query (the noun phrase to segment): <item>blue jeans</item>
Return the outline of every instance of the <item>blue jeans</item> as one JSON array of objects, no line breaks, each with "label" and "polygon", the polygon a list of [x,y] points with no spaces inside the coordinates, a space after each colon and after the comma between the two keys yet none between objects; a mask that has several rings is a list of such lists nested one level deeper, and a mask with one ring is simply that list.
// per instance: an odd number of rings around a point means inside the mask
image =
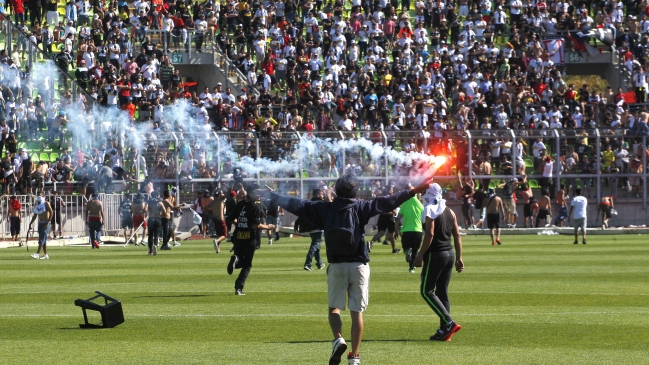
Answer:
[{"label": "blue jeans", "polygon": [[312,267],[312,261],[315,257],[316,265],[322,266],[323,264],[320,253],[320,248],[323,237],[323,233],[321,230],[320,232],[310,233],[311,239],[311,244],[308,252],[306,257],[305,266]]},{"label": "blue jeans", "polygon": [[45,246],[47,242],[47,238],[49,233],[49,229],[50,227],[49,222],[39,222],[38,225],[38,234],[39,236],[38,241],[38,245],[41,246]]},{"label": "blue jeans", "polygon": [[102,223],[99,221],[90,221],[88,222],[89,234],[89,238],[91,246],[92,248],[92,244],[95,240],[98,242],[100,241],[101,237]]}]

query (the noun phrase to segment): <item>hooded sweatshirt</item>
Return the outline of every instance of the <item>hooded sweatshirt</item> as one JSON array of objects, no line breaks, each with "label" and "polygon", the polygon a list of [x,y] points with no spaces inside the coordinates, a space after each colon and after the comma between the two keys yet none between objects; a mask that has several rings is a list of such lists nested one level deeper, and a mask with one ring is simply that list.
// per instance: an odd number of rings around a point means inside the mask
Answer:
[{"label": "hooded sweatshirt", "polygon": [[353,255],[347,256],[333,255],[327,250],[327,261],[330,263],[353,262],[368,263],[370,260],[364,240],[365,226],[368,222],[370,218],[379,214],[389,212],[400,206],[402,203],[415,196],[414,190],[407,190],[389,196],[379,197],[371,201],[366,201],[337,197],[332,202],[316,201],[310,201],[291,197],[275,193],[271,193],[271,198],[281,207],[299,217],[310,222],[319,229],[324,229],[325,222],[328,214],[333,211],[338,211],[348,208],[356,209],[360,224],[356,227],[355,238],[357,245],[356,251]]}]

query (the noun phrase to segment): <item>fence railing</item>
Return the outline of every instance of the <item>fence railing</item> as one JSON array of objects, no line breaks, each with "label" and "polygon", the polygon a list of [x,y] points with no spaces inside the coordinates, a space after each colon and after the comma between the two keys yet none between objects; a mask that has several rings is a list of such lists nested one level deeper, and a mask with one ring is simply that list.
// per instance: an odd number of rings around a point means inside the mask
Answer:
[{"label": "fence railing", "polygon": [[[542,187],[556,190],[562,183],[583,188],[591,197],[616,196],[633,198],[641,195],[646,208],[646,193],[647,169],[646,136],[639,136],[627,141],[629,157],[616,156],[609,166],[603,159],[603,140],[621,139],[629,136],[622,134],[604,134],[598,129],[566,130],[530,130],[523,136],[512,130],[470,131],[443,131],[441,137],[425,136],[409,131],[394,132],[393,136],[385,132],[373,132],[369,140],[401,156],[405,156],[410,151],[445,157],[447,162],[437,171],[437,179],[449,184],[457,183],[457,175],[469,176],[488,187],[496,187],[509,179],[526,177],[533,188]],[[355,172],[361,184],[361,190],[370,190],[376,181],[384,185],[392,183],[405,183],[409,178],[409,168],[399,168],[383,156],[372,156],[360,143],[353,143],[364,136],[364,132],[291,132],[272,139],[260,137],[257,133],[235,132],[214,132],[214,144],[206,150],[204,158],[213,175],[207,179],[197,175],[189,176],[180,170],[184,160],[177,151],[171,151],[167,158],[175,160],[175,171],[170,175],[174,178],[151,178],[154,184],[178,185],[182,194],[192,195],[204,189],[212,189],[220,184],[228,186],[238,180],[233,171],[241,162],[240,156],[247,155],[255,160],[262,158],[279,161],[270,142],[288,149],[287,155],[292,167],[278,172],[262,170],[256,173],[244,173],[238,177],[239,181],[273,184],[282,191],[305,197],[312,188],[333,183],[338,177],[347,172]],[[315,139],[322,148],[309,155],[293,156],[303,150],[300,143]],[[566,156],[574,153],[580,161],[570,169],[566,167]],[[585,156],[590,158],[593,173],[585,173],[581,164]],[[542,169],[544,157],[551,157],[552,171]],[[332,148],[338,141],[350,142],[350,148]],[[629,160],[642,167],[640,172],[633,172]],[[502,155],[508,156],[511,169],[502,159]],[[184,143],[191,145],[197,143],[185,137]],[[202,148],[206,148],[206,140],[201,140]]]},{"label": "fence railing", "polygon": [[[50,232],[59,236],[60,231],[63,237],[74,237],[87,235],[86,214],[86,206],[88,201],[84,195],[53,195],[49,193],[44,197],[50,204],[54,212],[53,222],[57,227],[50,227]],[[114,234],[121,229],[121,220],[119,208],[124,197],[122,194],[100,194],[99,199],[103,203],[104,211],[104,223],[103,228],[104,234],[109,233]],[[33,210],[36,203],[36,196],[32,195],[16,195],[21,204],[21,215],[22,219],[20,232],[22,237],[27,231],[33,215]],[[7,216],[10,198],[7,194],[0,197],[0,212],[2,219],[0,226],[0,238],[5,239],[10,238],[10,223],[5,219]],[[32,227],[35,231],[37,227],[37,222],[36,221]],[[56,228],[56,232],[52,230]]]}]

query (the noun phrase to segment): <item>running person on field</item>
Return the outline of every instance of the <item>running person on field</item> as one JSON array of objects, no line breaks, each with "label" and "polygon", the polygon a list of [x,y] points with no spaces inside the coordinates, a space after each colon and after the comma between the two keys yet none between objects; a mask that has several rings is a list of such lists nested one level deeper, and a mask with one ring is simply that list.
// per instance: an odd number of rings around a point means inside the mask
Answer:
[{"label": "running person on field", "polygon": [[[452,319],[450,313],[450,302],[448,296],[448,287],[454,265],[458,273],[463,271],[464,265],[462,258],[462,247],[459,229],[455,215],[452,210],[445,205],[445,201],[442,197],[442,190],[438,183],[433,183],[422,198],[428,202],[424,208],[424,212],[421,218],[425,219],[424,238],[421,250],[414,262],[415,266],[419,267],[423,264],[421,277],[422,279],[420,292],[423,298],[440,319],[440,328],[429,340],[442,341],[450,341],[453,335],[462,328]],[[454,242],[456,257],[451,246],[451,235]]]},{"label": "running person on field", "polygon": [[216,239],[214,239],[214,248],[217,254],[220,253],[220,246],[221,242],[227,238],[228,228],[225,219],[225,203],[228,197],[221,189],[217,189],[215,196],[213,201],[208,204],[205,208],[210,210],[213,223],[216,233]]},{"label": "running person on field", "polygon": [[[322,269],[325,265],[322,260],[320,253],[321,243],[322,243],[324,231],[305,219],[298,217],[295,222],[294,229],[296,233],[309,233],[311,239],[311,243],[306,258],[304,266],[304,270],[311,271],[313,259],[316,260],[317,269]],[[314,189],[312,192],[312,197],[311,201],[324,201],[325,194],[323,190],[319,189]]]},{"label": "running person on field", "polygon": [[473,179],[469,178],[462,178],[458,175],[459,182],[462,187],[462,194],[461,198],[462,202],[462,210],[463,218],[465,225],[466,229],[475,228],[473,213],[473,207],[472,202],[473,196],[475,192],[474,189],[475,185]]},{"label": "running person on field", "polygon": [[581,227],[582,233],[582,243],[585,244],[587,243],[586,238],[587,214],[587,207],[588,201],[585,197],[581,195],[581,189],[576,187],[575,192],[575,196],[571,202],[570,213],[568,216],[568,220],[572,219],[573,221],[575,239],[573,244],[578,244],[578,238],[579,230]]},{"label": "running person on field", "polygon": [[185,204],[181,205],[177,205],[174,197],[168,189],[163,192],[163,198],[162,202],[164,209],[160,217],[163,243],[160,249],[163,250],[171,250],[171,246],[169,244],[169,240],[174,237],[170,231],[175,231],[175,227],[173,227],[173,220],[175,213],[181,209]]},{"label": "running person on field", "polygon": [[356,200],[360,186],[357,178],[351,174],[346,174],[337,180],[334,188],[336,196],[332,202],[310,201],[272,193],[272,189],[268,188],[271,193],[271,197],[283,208],[301,218],[308,220],[318,227],[324,229],[328,216],[332,212],[348,209],[355,209],[358,220],[358,224],[354,229],[353,235],[356,246],[356,253],[348,256],[334,255],[327,251],[327,260],[329,264],[327,271],[329,322],[334,338],[329,364],[336,365],[340,363],[342,356],[347,349],[347,345],[342,335],[342,321],[340,313],[348,305],[351,313],[352,325],[352,350],[347,356],[349,364],[360,364],[360,348],[363,332],[363,313],[368,305],[370,270],[368,249],[364,241],[364,228],[370,218],[376,215],[392,211],[406,201],[427,188],[431,179],[427,179],[415,189],[402,191],[396,194],[377,198],[371,201]]},{"label": "running person on field", "polygon": [[103,222],[105,222],[105,218],[103,210],[103,204],[99,199],[97,194],[93,194],[90,201],[87,203],[87,207],[86,224],[88,225],[89,235],[89,240],[92,249],[100,249],[99,243],[101,240],[101,235],[103,226]]},{"label": "running person on field", "polygon": [[[395,220],[396,206],[394,210],[379,214],[377,222],[377,234],[372,238],[372,242],[379,242],[385,231],[387,240],[383,243],[387,245],[387,241],[392,247],[392,253],[396,254],[401,252],[401,250],[396,248],[395,236],[396,226]],[[390,184],[390,186],[386,188],[384,196],[391,196],[394,192],[394,186]]]},{"label": "running person on field", "polygon": [[124,241],[126,246],[130,242],[129,239],[133,234],[133,220],[131,210],[132,212],[132,206],[131,193],[126,193],[124,199],[120,205],[119,212],[121,219],[121,227],[124,231]]},{"label": "running person on field", "polygon": [[21,209],[22,205],[16,196],[11,196],[8,208],[7,216],[6,221],[10,223],[10,232],[12,241],[19,241],[20,228],[22,220],[22,214]]},{"label": "running person on field", "polygon": [[[31,255],[32,258],[39,259],[49,259],[47,248],[47,240],[50,222],[53,214],[53,211],[50,205],[43,197],[39,195],[36,200],[36,204],[34,208],[34,213],[30,222],[28,230],[31,230],[34,222],[38,217],[38,248],[37,253]],[[44,256],[40,257],[41,248]]]},{"label": "running person on field", "polygon": [[275,225],[269,224],[263,224],[263,212],[260,204],[258,204],[259,197],[252,192],[248,192],[240,185],[239,195],[240,199],[235,208],[229,216],[232,220],[236,220],[236,224],[232,240],[234,244],[234,252],[227,267],[227,273],[231,276],[235,268],[241,270],[235,282],[235,295],[245,295],[243,291],[246,281],[252,267],[252,263],[255,252],[258,245],[258,234],[259,230],[264,230],[273,229]]},{"label": "running person on field", "polygon": [[612,210],[614,207],[613,197],[607,196],[609,197],[602,197],[600,201],[598,210],[599,210],[597,219],[599,217],[599,213],[601,213],[602,221],[602,229],[605,229],[609,227],[608,223],[612,215]]},{"label": "running person on field", "polygon": [[57,238],[56,233],[56,229],[58,224],[59,239],[62,237],[62,227],[61,222],[62,224],[61,213],[61,208],[66,206],[66,204],[59,195],[59,191],[54,191],[52,197],[50,197],[50,205],[52,206],[54,214],[53,213],[51,224],[51,231],[53,235],[53,239]]},{"label": "running person on field", "polygon": [[557,207],[558,212],[556,218],[555,216],[554,224],[559,227],[563,227],[563,221],[567,218],[569,218],[567,206],[567,203],[565,199],[566,195],[566,189],[565,184],[561,184],[559,191],[557,191],[555,198],[555,203]]},{"label": "running person on field", "polygon": [[279,217],[284,215],[283,209],[276,204],[271,201],[273,200],[269,200],[264,203],[267,208],[266,219],[266,223],[274,225],[273,229],[267,231],[267,235],[269,239],[268,244],[272,245],[274,238],[277,242],[280,238],[278,231],[280,223],[280,219]]},{"label": "running person on field", "polygon": [[[424,206],[420,201],[416,195],[402,204],[399,211],[399,216],[403,218],[403,225],[401,229],[402,235],[401,242],[406,257],[406,261],[409,265],[409,272],[414,274],[415,270],[414,261],[418,255],[422,240],[423,232],[421,219]],[[414,189],[410,184],[409,189]]]},{"label": "running person on field", "polygon": [[536,217],[535,224],[538,229],[541,219],[545,220],[546,226],[550,225],[551,221],[552,221],[551,216],[551,200],[548,192],[545,188],[541,190],[542,196],[538,200],[539,211]]},{"label": "running person on field", "polygon": [[159,197],[159,191],[153,191],[150,195],[151,199],[147,203],[147,212],[148,218],[147,225],[149,230],[148,241],[149,255],[156,256],[158,251],[158,242],[161,237],[161,219],[164,215],[165,207],[163,202]]},{"label": "running person on field", "polygon": [[498,186],[499,189],[502,189],[502,200],[505,212],[506,212],[505,221],[507,228],[515,228],[516,225],[515,222],[517,214],[516,205],[515,194],[518,183],[518,178],[509,178],[508,181]]},{"label": "running person on field", "polygon": [[494,188],[489,188],[488,192],[488,196],[484,203],[485,204],[487,225],[490,231],[492,245],[501,244],[500,237],[500,223],[501,217],[504,217],[505,215],[504,207],[501,198],[497,196]]},{"label": "running person on field", "polygon": [[138,246],[138,235],[137,231],[140,226],[142,229],[142,238],[140,244],[145,245],[146,232],[147,226],[146,214],[148,208],[143,196],[140,192],[135,197],[131,205],[131,210],[132,222],[133,226],[136,231],[134,237],[134,241],[136,246]]}]

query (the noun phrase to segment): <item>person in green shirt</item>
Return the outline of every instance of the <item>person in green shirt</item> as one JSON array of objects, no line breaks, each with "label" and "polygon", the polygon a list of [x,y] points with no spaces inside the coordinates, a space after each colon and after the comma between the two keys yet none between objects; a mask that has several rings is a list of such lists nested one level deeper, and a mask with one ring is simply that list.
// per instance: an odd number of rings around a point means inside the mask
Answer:
[{"label": "person in green shirt", "polygon": [[[403,224],[401,229],[402,237],[401,239],[404,252],[406,256],[406,261],[409,265],[409,272],[414,274],[415,270],[414,261],[418,254],[421,245],[423,232],[421,220],[424,206],[420,201],[417,196],[414,196],[401,205],[398,217],[403,219]],[[411,190],[414,187],[410,186]]]}]

